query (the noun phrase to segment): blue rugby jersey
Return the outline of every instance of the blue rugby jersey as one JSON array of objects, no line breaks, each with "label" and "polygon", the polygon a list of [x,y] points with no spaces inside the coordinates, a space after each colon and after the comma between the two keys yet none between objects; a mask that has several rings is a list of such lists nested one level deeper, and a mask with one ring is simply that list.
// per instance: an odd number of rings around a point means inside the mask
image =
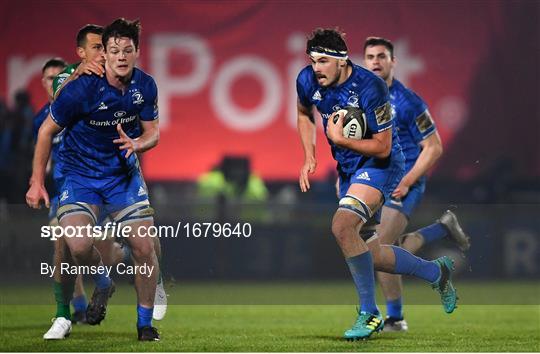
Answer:
[{"label": "blue rugby jersey", "polygon": [[[331,87],[325,87],[319,86],[311,65],[305,67],[298,76],[296,84],[298,97],[301,104],[307,107],[315,105],[322,117],[325,133],[327,128],[328,118],[333,112],[348,106],[358,107],[365,112],[367,119],[367,130],[364,138],[369,139],[374,135],[392,127],[392,118],[389,101],[388,89],[384,81],[371,72],[357,65],[350,63],[352,67],[352,72],[349,78],[342,84]],[[364,156],[351,150],[336,146],[333,142],[327,139],[331,147],[333,157],[338,163],[338,170],[347,173],[353,173],[361,167],[376,166],[383,167],[392,160],[402,160],[403,158],[395,129],[392,133],[392,150],[390,156],[385,159],[378,159],[374,157]]]},{"label": "blue rugby jersey", "polygon": [[[46,103],[36,114],[33,119],[33,133],[34,141],[38,142],[37,141],[38,133],[41,126],[49,114],[50,112],[50,103]],[[53,137],[51,151],[51,155],[53,176],[56,178],[59,174],[55,166],[55,165],[58,160],[58,154],[60,146],[63,136],[63,130]]]},{"label": "blue rugby jersey", "polygon": [[113,140],[119,137],[116,126],[120,123],[125,133],[131,138],[135,138],[141,135],[140,120],[151,121],[158,118],[157,97],[157,87],[153,78],[141,70],[134,68],[130,84],[124,93],[109,84],[106,78],[95,75],[84,75],[66,85],[51,106],[51,117],[59,125],[65,128],[64,138],[59,153],[58,163],[62,173],[73,173],[89,177],[103,177],[121,175],[129,172],[137,166],[136,154],[132,154],[128,159],[125,158],[126,150],[119,150],[119,144],[114,144]]},{"label": "blue rugby jersey", "polygon": [[[423,100],[411,90],[406,87],[398,80],[394,79],[389,89],[390,95],[390,101],[397,131],[402,149],[405,156],[405,173],[411,170],[421,151],[420,143],[432,134],[436,132],[436,127],[429,113],[427,106]],[[426,179],[423,176],[421,180]]]}]

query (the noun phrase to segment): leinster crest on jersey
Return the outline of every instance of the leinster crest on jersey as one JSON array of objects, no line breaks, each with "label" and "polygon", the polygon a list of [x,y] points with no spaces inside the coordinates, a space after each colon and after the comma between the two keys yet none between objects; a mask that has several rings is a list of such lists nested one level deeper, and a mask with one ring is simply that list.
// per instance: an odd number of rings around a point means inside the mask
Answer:
[{"label": "leinster crest on jersey", "polygon": [[133,104],[138,105],[142,104],[144,102],[143,95],[138,91],[137,91],[132,94],[133,102]]},{"label": "leinster crest on jersey", "polygon": [[357,95],[354,94],[350,96],[349,97],[347,100],[347,106],[352,107],[359,108],[359,99]]}]

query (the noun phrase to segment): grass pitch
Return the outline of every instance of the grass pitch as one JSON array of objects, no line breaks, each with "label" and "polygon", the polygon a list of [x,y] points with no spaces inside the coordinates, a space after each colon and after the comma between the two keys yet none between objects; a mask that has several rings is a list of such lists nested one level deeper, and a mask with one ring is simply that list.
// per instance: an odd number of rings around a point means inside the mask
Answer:
[{"label": "grass pitch", "polygon": [[[224,304],[204,305],[170,305],[166,318],[154,324],[160,329],[162,341],[153,343],[139,343],[136,339],[135,321],[136,313],[134,305],[122,305],[117,298],[109,308],[106,320],[99,326],[74,326],[72,334],[68,339],[61,341],[43,341],[42,336],[50,324],[49,320],[54,312],[54,305],[48,305],[24,305],[9,303],[6,299],[4,288],[0,310],[0,351],[48,351],[59,352],[132,351],[143,352],[147,351],[276,352],[280,351],[295,352],[393,352],[397,351],[412,352],[469,352],[540,351],[540,304],[514,305],[462,305],[451,315],[444,314],[441,305],[406,305],[405,313],[410,329],[407,333],[381,333],[366,341],[348,342],[341,339],[342,334],[355,321],[355,306],[322,304],[302,305],[256,305]],[[35,289],[20,287],[7,292],[22,297],[31,293],[52,299],[50,288]],[[325,287],[325,292],[341,291],[347,284],[333,284]],[[133,293],[126,285],[117,290],[116,297]],[[484,285],[485,291],[494,291],[502,285]],[[313,297],[322,288],[319,283],[313,286]],[[295,294],[295,285],[289,285],[289,293]],[[310,286],[304,284],[300,293],[305,296],[304,290]],[[174,298],[176,289],[170,291],[170,298]],[[206,286],[190,285],[195,290]],[[527,291],[538,289],[534,284]],[[513,284],[513,291],[521,288]],[[467,293],[467,285],[461,287]]]}]

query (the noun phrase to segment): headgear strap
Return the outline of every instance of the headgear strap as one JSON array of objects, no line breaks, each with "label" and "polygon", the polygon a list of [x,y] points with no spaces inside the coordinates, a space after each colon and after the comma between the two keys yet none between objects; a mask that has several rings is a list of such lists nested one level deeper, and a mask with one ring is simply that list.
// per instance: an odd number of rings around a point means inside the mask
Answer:
[{"label": "headgear strap", "polygon": [[310,48],[309,53],[310,56],[324,56],[337,59],[346,60],[348,59],[348,55],[347,51],[338,51],[333,49],[317,46],[318,47],[314,47]]}]

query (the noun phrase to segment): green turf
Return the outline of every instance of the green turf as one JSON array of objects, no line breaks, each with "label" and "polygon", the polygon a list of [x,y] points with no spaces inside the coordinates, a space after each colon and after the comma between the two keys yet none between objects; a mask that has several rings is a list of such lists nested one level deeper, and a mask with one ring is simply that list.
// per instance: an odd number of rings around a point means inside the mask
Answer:
[{"label": "green turf", "polygon": [[[383,333],[363,342],[346,342],[341,339],[342,334],[355,320],[354,305],[170,305],[165,320],[156,323],[162,335],[162,341],[157,343],[140,343],[136,342],[135,319],[135,307],[126,305],[111,305],[106,319],[101,326],[75,326],[72,334],[67,340],[45,342],[41,337],[50,324],[48,320],[54,312],[53,305],[15,305],[3,303],[0,308],[0,351],[74,351],[78,352],[109,351],[205,351],[220,352],[231,351],[242,352],[277,351],[340,352],[359,351],[376,352],[413,351],[452,352],[485,351],[492,352],[515,351],[540,351],[540,305],[462,305],[451,315],[445,314],[440,305],[408,305],[405,310],[410,329],[408,333]],[[19,289],[20,294],[24,293],[26,289]],[[314,285],[314,293],[320,288]],[[120,294],[128,289],[119,289]],[[485,285],[487,292],[491,285]]]},{"label": "green turf", "polygon": [[[166,285],[170,303],[185,305],[261,305],[354,305],[357,301],[357,296],[351,281],[299,282],[181,282],[176,283],[168,281]],[[466,305],[540,305],[540,283],[533,281],[519,281],[475,282],[458,280],[456,286],[460,299],[459,303]],[[1,286],[0,304],[16,305],[25,304],[44,305],[51,304],[54,300],[51,281],[46,279],[26,285]],[[426,282],[407,280],[405,284],[404,297],[407,304],[422,305],[439,305],[440,298]],[[135,293],[130,285],[118,282],[116,292],[111,300],[112,304],[120,305],[133,304],[136,300]],[[378,287],[377,302],[383,303],[382,293]]]}]

